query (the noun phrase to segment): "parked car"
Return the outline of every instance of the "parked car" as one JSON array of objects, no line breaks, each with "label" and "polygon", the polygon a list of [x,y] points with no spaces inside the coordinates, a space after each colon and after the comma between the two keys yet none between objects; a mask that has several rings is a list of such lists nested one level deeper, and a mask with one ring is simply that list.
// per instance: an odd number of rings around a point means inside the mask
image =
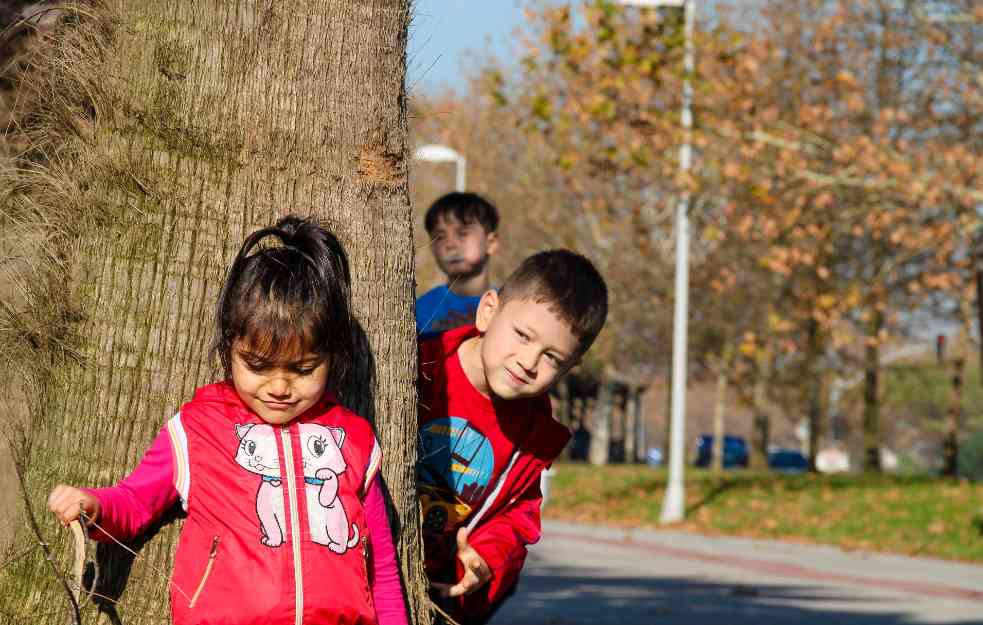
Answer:
[{"label": "parked car", "polygon": [[[723,468],[747,467],[749,454],[746,440],[742,437],[729,435],[725,435],[723,447]],[[696,457],[694,465],[698,467],[710,467],[713,450],[713,435],[703,434],[696,439]]]},{"label": "parked car", "polygon": [[803,473],[808,471],[809,465],[808,459],[803,453],[796,449],[782,448],[778,448],[769,451],[768,456],[769,467],[774,470],[785,473]]}]

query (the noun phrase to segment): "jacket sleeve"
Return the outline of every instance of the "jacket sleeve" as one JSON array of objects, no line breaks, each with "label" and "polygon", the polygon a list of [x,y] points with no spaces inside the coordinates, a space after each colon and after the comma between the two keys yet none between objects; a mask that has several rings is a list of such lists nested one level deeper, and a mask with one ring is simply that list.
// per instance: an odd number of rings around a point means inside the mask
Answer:
[{"label": "jacket sleeve", "polygon": [[95,496],[100,501],[100,516],[95,520],[101,530],[95,527],[90,528],[90,537],[101,542],[111,542],[113,538],[120,541],[125,541],[133,538],[141,533],[179,499],[173,480],[173,454],[169,436],[165,428],[160,432],[144,455],[141,461],[131,474],[112,487],[85,490]]},{"label": "jacket sleeve", "polygon": [[[534,479],[526,490],[510,502],[507,508],[475,529],[467,541],[486,562],[492,573],[492,578],[487,584],[462,599],[461,609],[468,614],[484,614],[516,584],[527,554],[527,546],[538,542],[541,535],[541,507],[542,497],[539,479]],[[464,574],[463,567],[458,559],[458,580]]]}]

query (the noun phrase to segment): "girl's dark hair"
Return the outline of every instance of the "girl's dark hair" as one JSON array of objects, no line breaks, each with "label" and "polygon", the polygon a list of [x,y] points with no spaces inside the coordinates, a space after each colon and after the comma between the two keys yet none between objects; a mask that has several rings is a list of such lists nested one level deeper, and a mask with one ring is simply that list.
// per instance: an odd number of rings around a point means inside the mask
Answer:
[{"label": "girl's dark hair", "polygon": [[[313,352],[327,359],[329,368],[327,389],[336,395],[343,386],[354,356],[353,328],[349,264],[343,247],[335,236],[312,221],[288,215],[272,226],[255,231],[245,241],[230,268],[218,302],[216,351],[227,376],[231,375],[232,347],[237,340],[243,339],[248,343],[250,352],[263,360],[276,363],[284,352],[297,353]],[[279,245],[269,245],[271,239],[279,239]]]}]

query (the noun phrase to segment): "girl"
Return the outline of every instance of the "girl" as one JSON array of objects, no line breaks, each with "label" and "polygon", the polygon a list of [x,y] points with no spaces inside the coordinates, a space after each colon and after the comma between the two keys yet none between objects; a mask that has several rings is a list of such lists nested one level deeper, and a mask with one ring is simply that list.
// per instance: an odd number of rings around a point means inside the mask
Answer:
[{"label": "girl", "polygon": [[336,398],[354,356],[348,261],[340,243],[333,235],[309,221],[290,216],[247,237],[229,272],[218,303],[216,350],[228,379],[201,388],[164,427],[134,472],[114,487],[91,490],[59,485],[49,495],[48,507],[64,525],[84,514],[103,530],[91,530],[96,540],[129,539],[140,533],[179,499],[187,514],[178,545],[171,583],[171,608],[174,625],[203,623],[324,625],[338,623],[406,625],[406,617],[390,531],[377,472],[382,454],[368,422],[339,405]]}]

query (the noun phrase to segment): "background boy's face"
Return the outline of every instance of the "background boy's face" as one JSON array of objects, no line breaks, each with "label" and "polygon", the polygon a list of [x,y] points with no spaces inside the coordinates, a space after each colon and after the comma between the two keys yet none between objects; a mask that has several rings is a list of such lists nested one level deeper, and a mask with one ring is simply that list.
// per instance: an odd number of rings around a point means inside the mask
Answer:
[{"label": "background boy's face", "polygon": [[477,312],[477,328],[485,334],[480,348],[482,364],[489,388],[493,394],[505,400],[537,396],[545,392],[577,362],[580,342],[572,332],[569,324],[557,317],[546,304],[527,299],[510,300],[502,304],[494,291],[489,291],[483,296]]},{"label": "background boy's face", "polygon": [[465,279],[478,275],[485,269],[489,256],[497,250],[497,233],[487,233],[479,221],[462,222],[454,215],[445,213],[439,216],[430,234],[432,252],[439,267],[449,278]]}]

